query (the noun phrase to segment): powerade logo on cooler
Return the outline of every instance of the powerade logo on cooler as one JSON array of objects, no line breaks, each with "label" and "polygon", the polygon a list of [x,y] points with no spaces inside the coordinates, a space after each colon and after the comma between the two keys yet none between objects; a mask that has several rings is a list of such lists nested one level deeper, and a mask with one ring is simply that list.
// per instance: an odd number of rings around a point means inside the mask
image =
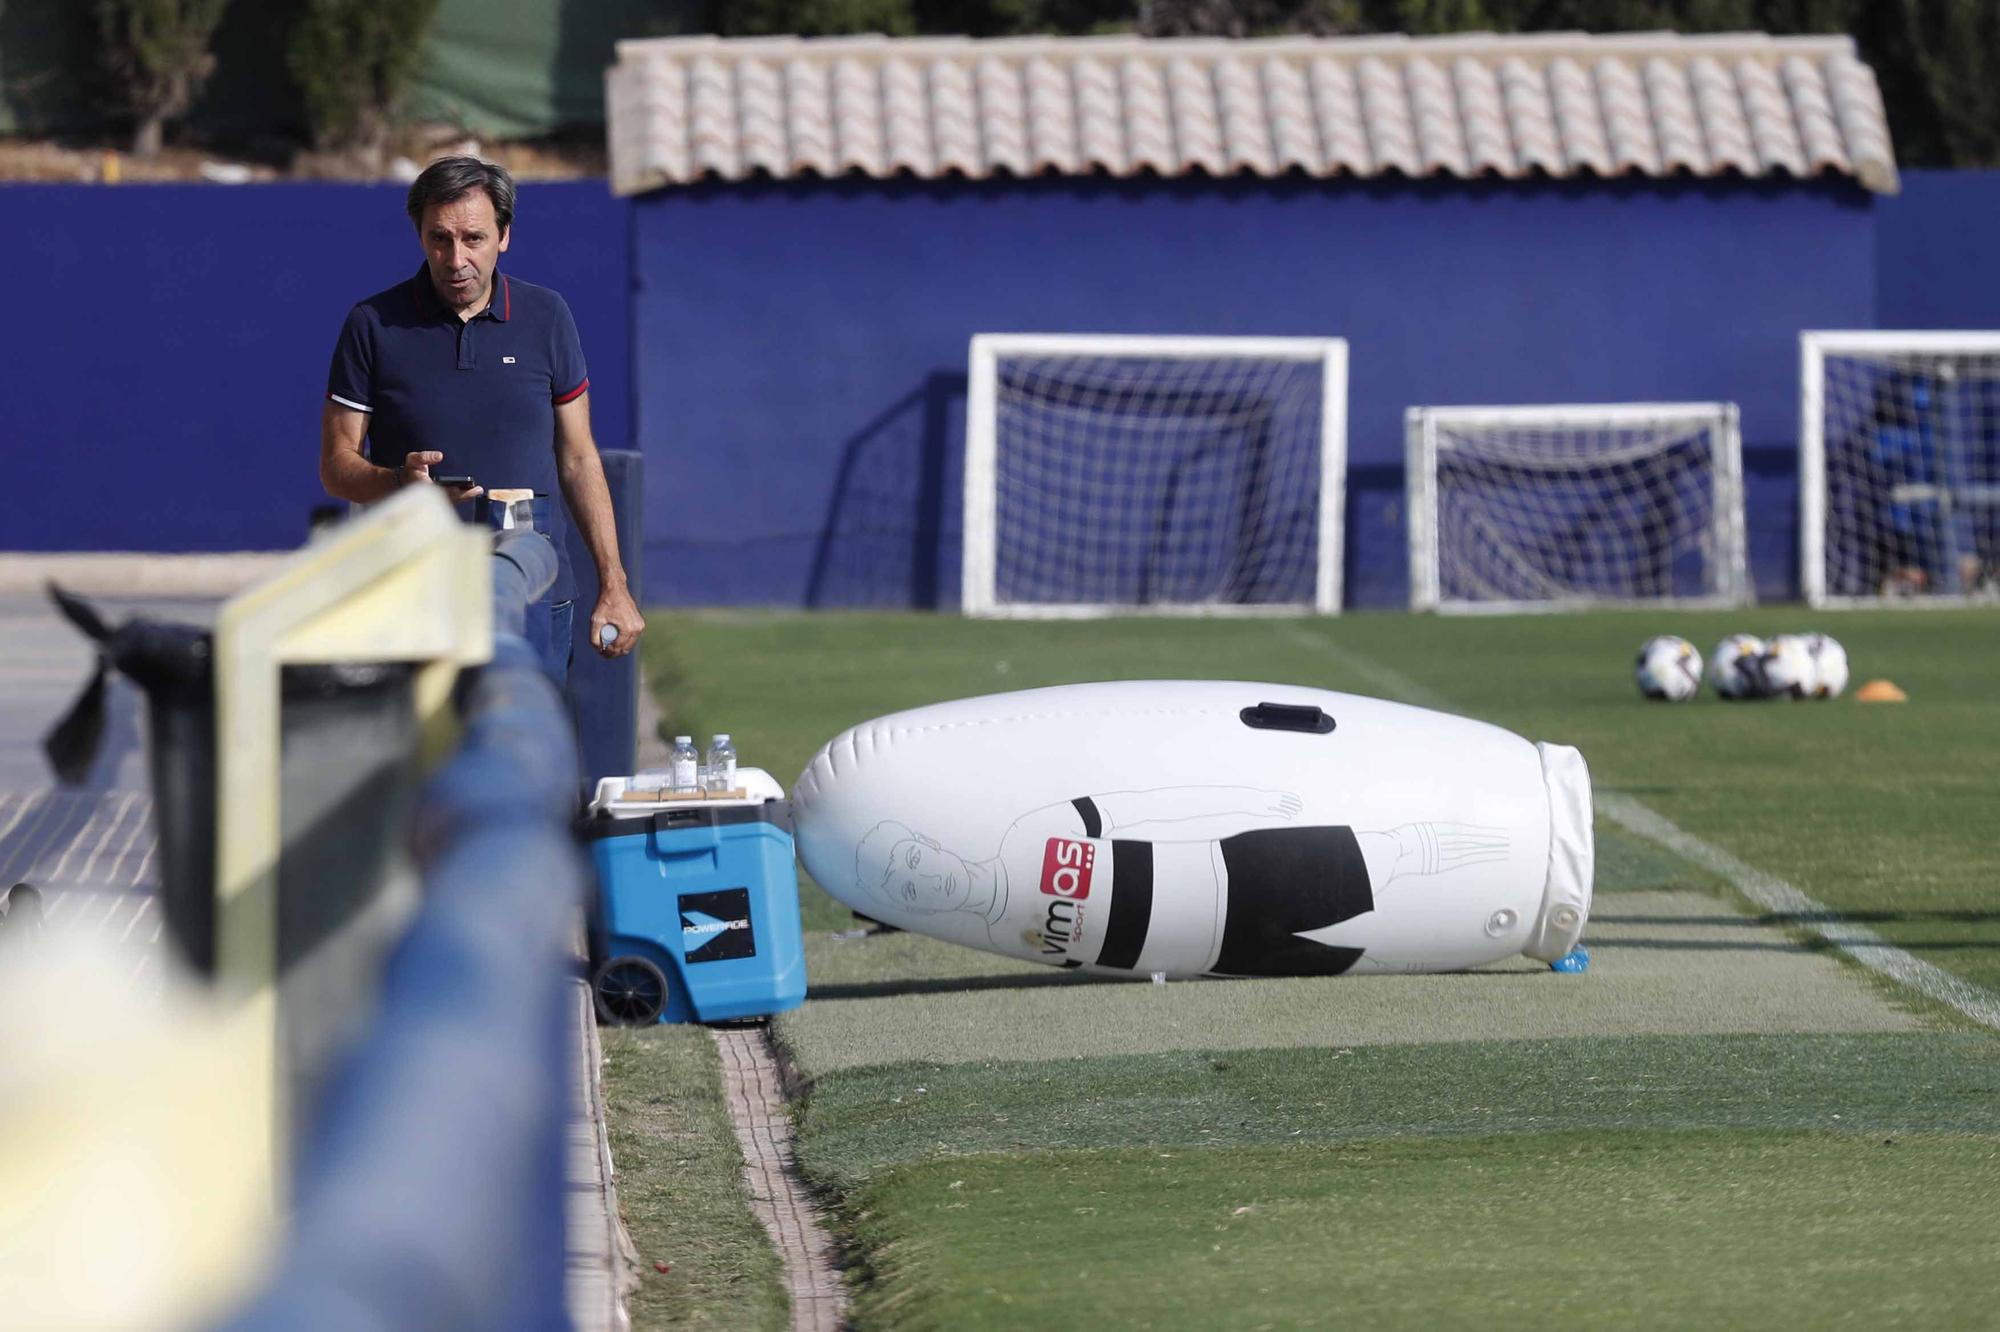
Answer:
[{"label": "powerade logo on cooler", "polygon": [[739,887],[711,892],[679,895],[678,902],[685,962],[700,963],[754,957],[756,950],[747,887]]},{"label": "powerade logo on cooler", "polygon": [[1089,895],[1097,849],[1092,843],[1066,838],[1050,838],[1046,843],[1039,890],[1049,897],[1039,929],[1030,932],[1041,953],[1047,957],[1069,959],[1071,950],[1081,939],[1085,913],[1084,901]]}]

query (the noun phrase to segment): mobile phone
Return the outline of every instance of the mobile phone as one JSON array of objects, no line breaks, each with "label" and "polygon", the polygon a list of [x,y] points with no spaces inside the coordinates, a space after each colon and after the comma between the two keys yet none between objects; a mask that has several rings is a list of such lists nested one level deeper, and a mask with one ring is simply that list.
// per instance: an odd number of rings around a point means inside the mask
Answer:
[{"label": "mobile phone", "polygon": [[475,480],[470,476],[455,476],[435,475],[430,478],[437,485],[450,488],[466,488],[473,485]]}]

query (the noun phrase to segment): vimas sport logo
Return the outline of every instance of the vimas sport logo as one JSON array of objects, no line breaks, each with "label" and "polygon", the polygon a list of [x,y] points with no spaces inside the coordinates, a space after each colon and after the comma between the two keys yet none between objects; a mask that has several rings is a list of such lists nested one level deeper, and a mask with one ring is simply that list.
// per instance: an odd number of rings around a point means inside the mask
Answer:
[{"label": "vimas sport logo", "polygon": [[1055,897],[1081,902],[1089,896],[1096,851],[1092,843],[1065,838],[1049,838],[1046,844],[1040,883],[1040,892]]},{"label": "vimas sport logo", "polygon": [[756,950],[747,886],[710,892],[680,895],[678,900],[683,942],[684,959],[688,964],[754,957]]},{"label": "vimas sport logo", "polygon": [[1090,891],[1097,849],[1093,843],[1066,838],[1050,838],[1046,843],[1039,890],[1050,899],[1043,906],[1043,918],[1028,933],[1032,944],[1044,958],[1074,961],[1083,936],[1086,910],[1084,903]]}]

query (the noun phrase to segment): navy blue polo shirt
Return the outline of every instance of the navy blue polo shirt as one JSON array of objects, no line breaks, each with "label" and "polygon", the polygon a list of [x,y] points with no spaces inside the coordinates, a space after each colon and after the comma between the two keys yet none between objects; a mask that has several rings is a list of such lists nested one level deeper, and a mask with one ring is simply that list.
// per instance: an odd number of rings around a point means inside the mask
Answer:
[{"label": "navy blue polo shirt", "polygon": [[412,278],[360,302],[350,311],[333,354],[328,384],[328,400],[369,414],[367,446],[370,459],[382,466],[400,466],[408,452],[434,450],[445,456],[432,475],[469,475],[484,488],[529,488],[552,497],[548,509],[560,570],[548,599],[559,602],[575,596],[567,554],[568,515],[560,494],[555,457],[554,408],[580,396],[589,387],[586,366],[571,312],[557,292],[497,273],[489,308],[465,322],[438,298],[424,267]]}]

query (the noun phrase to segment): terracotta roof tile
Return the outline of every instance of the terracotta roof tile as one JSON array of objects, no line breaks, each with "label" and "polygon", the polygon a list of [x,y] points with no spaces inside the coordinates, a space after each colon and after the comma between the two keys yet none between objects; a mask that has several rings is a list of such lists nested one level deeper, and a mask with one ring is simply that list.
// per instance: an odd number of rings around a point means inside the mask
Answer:
[{"label": "terracotta roof tile", "polygon": [[822,62],[794,58],[785,62],[783,75],[787,113],[787,169],[776,173],[781,176],[811,172],[827,177],[837,172],[836,138],[830,115],[830,74],[827,66]]},{"label": "terracotta roof tile", "polygon": [[607,82],[614,187],[624,194],[712,177],[864,174],[875,177],[1057,173],[1256,174],[1505,176],[1841,173],[1878,192],[1897,189],[1896,165],[1876,81],[1847,38],[1556,33],[1525,36],[1225,39],[681,38],[621,42]]},{"label": "terracotta roof tile", "polygon": [[1461,56],[1450,66],[1470,168],[1473,172],[1492,172],[1506,177],[1519,174],[1513,139],[1513,128],[1503,102],[1498,72],[1493,64]]},{"label": "terracotta roof tile", "polygon": [[[1653,175],[1665,174],[1666,169],[1646,91],[1638,70],[1624,61],[1600,59],[1592,66],[1592,81],[1611,155],[1613,172]],[[1588,118],[1587,108],[1580,115]]]},{"label": "terracotta roof tile", "polygon": [[1308,85],[1312,97],[1319,142],[1323,153],[1323,166],[1318,174],[1374,175],[1376,169],[1353,71],[1348,63],[1323,57],[1313,59],[1308,65]]},{"label": "terracotta roof tile", "polygon": [[1608,133],[1609,102],[1600,105],[1598,87],[1585,67],[1573,58],[1562,56],[1548,63],[1545,74],[1559,158],[1564,164],[1588,170],[1600,176],[1611,176],[1623,167],[1614,156]]},{"label": "terracotta roof tile", "polygon": [[1046,58],[1030,59],[1025,65],[1026,107],[1032,166],[1037,170],[1050,167],[1064,174],[1078,173],[1084,168],[1078,157],[1071,87],[1067,69]]},{"label": "terracotta roof tile", "polygon": [[789,167],[788,138],[785,122],[785,100],[780,71],[769,62],[749,60],[738,68],[742,163],[746,168],[776,175],[786,174]]},{"label": "terracotta roof tile", "polygon": [[1029,175],[1032,160],[1028,144],[1023,83],[1020,69],[1015,64],[989,57],[980,60],[975,67],[974,82],[985,163],[990,169],[1007,171],[1018,176]]},{"label": "terracotta roof tile", "polygon": [[1262,103],[1261,112],[1267,117],[1268,175],[1295,169],[1314,175],[1322,173],[1323,160],[1318,143],[1310,94],[1301,64],[1268,58],[1257,66],[1257,82],[1253,94]]},{"label": "terracotta roof tile", "polygon": [[1687,170],[1698,175],[1713,174],[1685,65],[1655,57],[1645,61],[1641,75],[1647,102],[1648,119],[1654,133],[1660,166],[1664,171]]},{"label": "terracotta roof tile", "polygon": [[1780,64],[1780,74],[1801,140],[1808,166],[1813,170],[1826,169],[1848,172],[1853,169],[1832,106],[1825,80],[1818,66],[1799,57],[1790,57]]},{"label": "terracotta roof tile", "polygon": [[1797,177],[1810,174],[1788,99],[1776,71],[1770,65],[1740,59],[1733,68],[1734,80],[1741,93],[1749,134],[1759,159],[1767,169],[1782,169]]},{"label": "terracotta roof tile", "polygon": [[882,100],[876,63],[844,57],[834,62],[831,77],[831,117],[835,130],[837,161],[842,170],[854,169],[875,177],[889,174],[883,134]]},{"label": "terracotta roof tile", "polygon": [[1423,174],[1410,98],[1399,71],[1380,59],[1369,58],[1362,60],[1357,70],[1362,120],[1369,136],[1371,153],[1379,170],[1394,169],[1413,177]]},{"label": "terracotta roof tile", "polygon": [[971,73],[965,64],[938,59],[929,66],[929,79],[933,110],[934,159],[940,172],[955,171],[966,176],[977,177],[989,174],[981,154],[977,104]]},{"label": "terracotta roof tile", "polygon": [[1555,125],[1551,79],[1518,57],[1509,57],[1499,65],[1498,84],[1501,104],[1497,111],[1503,128],[1511,135],[1518,170],[1537,170],[1551,175],[1564,173],[1568,164]]},{"label": "terracotta roof tile", "polygon": [[906,171],[921,178],[937,174],[932,147],[931,115],[926,78],[922,67],[910,60],[892,59],[884,63],[882,80],[885,142],[890,171]]}]

